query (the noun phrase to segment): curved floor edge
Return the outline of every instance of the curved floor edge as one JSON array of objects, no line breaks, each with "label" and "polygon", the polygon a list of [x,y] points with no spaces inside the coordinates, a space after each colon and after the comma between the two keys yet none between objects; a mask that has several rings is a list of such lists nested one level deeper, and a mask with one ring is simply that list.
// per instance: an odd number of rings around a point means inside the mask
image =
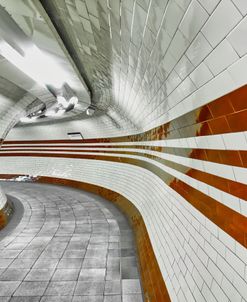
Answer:
[{"label": "curved floor edge", "polygon": [[138,210],[131,201],[119,194],[109,189],[97,185],[66,179],[51,177],[39,176],[35,181],[40,183],[53,184],[65,186],[69,186],[74,188],[83,190],[98,195],[115,204],[128,218],[134,232],[137,249],[143,290],[145,302],[171,302],[165,283],[152,247],[152,245],[142,216]]},{"label": "curved floor edge", "polygon": [[8,214],[10,215],[6,215],[8,220],[7,222],[0,231],[0,241],[8,235],[14,230],[21,220],[23,216],[24,210],[24,208],[21,202],[16,198],[8,194],[7,195],[7,196],[8,211],[12,211]]}]

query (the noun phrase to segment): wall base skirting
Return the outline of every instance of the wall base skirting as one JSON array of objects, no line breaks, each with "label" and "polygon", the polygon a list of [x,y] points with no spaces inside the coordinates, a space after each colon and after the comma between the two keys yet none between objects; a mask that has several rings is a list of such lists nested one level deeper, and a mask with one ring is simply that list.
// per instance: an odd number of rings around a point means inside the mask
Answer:
[{"label": "wall base skirting", "polygon": [[0,230],[2,230],[8,223],[11,217],[13,212],[13,207],[12,205],[8,200],[5,205],[0,211]]}]

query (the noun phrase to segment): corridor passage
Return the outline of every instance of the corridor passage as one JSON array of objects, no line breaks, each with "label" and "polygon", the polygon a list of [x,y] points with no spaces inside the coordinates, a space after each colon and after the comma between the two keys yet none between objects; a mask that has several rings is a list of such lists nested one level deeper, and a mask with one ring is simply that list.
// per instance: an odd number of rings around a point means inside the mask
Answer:
[{"label": "corridor passage", "polygon": [[[31,183],[4,182],[0,184],[18,209],[13,216],[7,228],[0,232],[0,268],[0,302],[7,301],[21,301],[32,302],[41,301],[53,302],[57,301],[71,302],[143,302],[132,231],[125,217],[115,206],[95,195],[81,191],[64,187]],[[22,212],[22,217],[17,216]],[[23,211],[19,210],[23,205]]]}]

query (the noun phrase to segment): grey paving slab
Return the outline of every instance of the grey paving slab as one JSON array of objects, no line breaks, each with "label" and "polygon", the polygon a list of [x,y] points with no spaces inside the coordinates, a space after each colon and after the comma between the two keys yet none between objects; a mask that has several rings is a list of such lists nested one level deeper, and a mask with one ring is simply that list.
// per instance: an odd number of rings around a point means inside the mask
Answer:
[{"label": "grey paving slab", "polygon": [[121,279],[120,268],[118,269],[114,269],[110,268],[108,269],[107,270],[106,275],[106,279],[107,281],[114,280],[119,280]]},{"label": "grey paving slab", "polygon": [[83,260],[83,258],[62,258],[59,262],[59,263],[57,267],[57,268],[61,269],[80,268],[82,264]]},{"label": "grey paving slab", "polygon": [[40,255],[42,252],[42,250],[36,249],[32,250],[27,249],[23,250],[20,254],[19,252],[18,258],[31,258],[38,259]]},{"label": "grey paving slab", "polygon": [[0,261],[0,268],[3,269],[7,268],[13,261],[13,259],[11,258],[1,258]]},{"label": "grey paving slab", "polygon": [[122,290],[124,295],[131,294],[141,294],[141,290],[140,281],[137,279],[125,279],[123,280],[122,281]]},{"label": "grey paving slab", "polygon": [[10,298],[12,297],[0,297],[0,302],[6,302],[10,301]]},{"label": "grey paving slab", "polygon": [[35,258],[18,258],[14,260],[9,267],[12,268],[26,269],[30,269],[32,267],[36,260]]},{"label": "grey paving slab", "polygon": [[43,296],[40,301],[41,302],[71,302],[73,297],[71,296],[63,296],[60,295],[56,296]]},{"label": "grey paving slab", "polygon": [[56,267],[59,261],[58,259],[44,258],[40,257],[35,263],[33,267],[33,268],[38,269],[49,268],[51,269]]},{"label": "grey paving slab", "polygon": [[95,258],[85,258],[83,261],[82,268],[105,268],[106,266],[106,258],[103,259],[99,257]]},{"label": "grey paving slab", "polygon": [[107,295],[121,295],[121,281],[111,280],[113,281],[106,281],[105,283],[105,287],[104,294]]},{"label": "grey paving slab", "polygon": [[104,300],[102,301],[107,302],[122,302],[122,298],[121,295],[107,295],[109,296],[104,296]]},{"label": "grey paving slab", "polygon": [[28,281],[23,281],[25,282],[22,282],[16,291],[15,290],[14,296],[22,296],[20,297],[27,296],[41,296],[43,295],[48,284],[48,282],[40,281],[36,281],[32,282]]},{"label": "grey paving slab", "polygon": [[131,266],[122,266],[121,273],[121,277],[124,279],[138,279],[139,277],[139,275],[138,268],[134,266],[130,267]]},{"label": "grey paving slab", "polygon": [[131,229],[125,217],[113,204],[107,202],[99,197],[77,190],[62,187],[29,183],[6,183],[1,183],[7,193],[19,200],[23,207],[22,218],[19,219],[19,224],[15,224],[0,242],[0,301],[31,302],[39,301],[44,302],[142,302],[141,289],[135,248]]},{"label": "grey paving slab", "polygon": [[74,296],[72,302],[103,302],[104,300],[104,299],[103,295],[98,295],[96,296]]},{"label": "grey paving slab", "polygon": [[65,251],[63,255],[63,258],[83,258],[86,252],[86,250],[85,249],[79,250],[68,250],[70,249],[66,250]]},{"label": "grey paving slab", "polygon": [[29,271],[29,269],[21,269],[13,268],[9,268],[3,272],[0,276],[0,280],[3,281],[22,281],[25,277]]},{"label": "grey paving slab", "polygon": [[14,250],[6,249],[0,252],[0,258],[15,258],[20,254],[22,250]]},{"label": "grey paving slab", "polygon": [[138,294],[132,294],[128,295],[123,295],[123,298],[122,302],[142,302],[143,300],[142,295]]},{"label": "grey paving slab", "polygon": [[49,281],[51,278],[54,272],[54,269],[32,269],[27,275],[25,278],[25,281]]},{"label": "grey paving slab", "polygon": [[104,290],[105,282],[97,282],[93,281],[89,282],[79,281],[77,284],[75,292],[75,295],[82,295],[86,296],[97,295],[103,295]]},{"label": "grey paving slab", "polygon": [[80,271],[80,269],[57,269],[54,274],[52,278],[52,281],[74,281],[78,280],[79,275]]},{"label": "grey paving slab", "polygon": [[72,296],[74,292],[74,289],[76,285],[76,282],[74,281],[53,281],[49,283],[48,287],[45,292],[45,295],[49,296],[60,296],[58,295],[65,296]]},{"label": "grey paving slab", "polygon": [[105,279],[106,269],[98,269],[92,268],[90,269],[82,269],[79,276],[79,280],[81,281],[85,281],[94,280],[101,281]]},{"label": "grey paving slab", "polygon": [[40,296],[34,297],[30,296],[32,297],[25,296],[23,297],[13,297],[8,301],[13,302],[39,302],[40,300]]},{"label": "grey paving slab", "polygon": [[21,282],[19,281],[0,281],[0,297],[7,296],[11,296],[19,285],[20,285]]}]

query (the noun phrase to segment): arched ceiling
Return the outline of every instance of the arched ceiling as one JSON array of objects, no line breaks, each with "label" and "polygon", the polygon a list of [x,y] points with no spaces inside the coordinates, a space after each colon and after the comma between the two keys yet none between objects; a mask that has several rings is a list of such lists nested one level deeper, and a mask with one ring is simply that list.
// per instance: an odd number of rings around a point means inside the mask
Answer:
[{"label": "arched ceiling", "polygon": [[[53,1],[25,1],[1,0],[0,3],[7,11],[18,25],[33,42],[41,49],[50,53],[60,60],[61,64],[66,67],[63,51],[67,54],[67,57],[86,84],[91,94],[91,100],[96,110],[94,117],[88,118],[85,113],[72,116],[68,114],[63,118],[63,122],[70,120],[82,120],[91,119],[88,123],[113,128],[120,133],[127,129],[131,132],[138,132],[142,130],[146,120],[136,120],[136,114],[140,105],[148,106],[151,96],[153,65],[157,59],[157,51],[160,47],[161,34],[163,22],[163,17],[168,1],[158,0],[153,1],[143,0],[139,1],[101,0],[75,0],[67,1],[63,0]],[[45,123],[55,123],[57,119],[53,119]],[[35,121],[35,126],[44,121]],[[177,8],[182,12],[182,8],[175,4]]]},{"label": "arched ceiling", "polygon": [[[223,62],[218,68],[214,61],[214,53],[218,54],[222,47],[232,53],[235,46],[230,32],[241,20],[245,12],[236,0],[228,1],[180,0],[36,0],[0,0],[0,4],[9,14],[29,39],[42,50],[50,54],[69,74],[68,79],[72,81],[73,90],[79,95],[81,99],[96,110],[92,116],[87,115],[84,108],[75,109],[58,118],[37,119],[34,123],[18,124],[13,131],[15,137],[29,139],[29,132],[37,133],[39,138],[45,139],[46,133],[52,133],[51,138],[64,139],[68,132],[81,132],[84,137],[100,137],[121,136],[145,131],[169,121],[198,107],[244,84],[245,80],[236,78],[234,68],[229,72],[224,69],[234,64],[239,58],[236,54],[232,54],[228,65]],[[40,99],[51,99],[55,97],[48,91],[44,92],[31,80],[4,60],[0,62],[0,75]],[[230,12],[229,27],[217,26],[217,22]],[[2,62],[8,66],[2,68]]]}]

